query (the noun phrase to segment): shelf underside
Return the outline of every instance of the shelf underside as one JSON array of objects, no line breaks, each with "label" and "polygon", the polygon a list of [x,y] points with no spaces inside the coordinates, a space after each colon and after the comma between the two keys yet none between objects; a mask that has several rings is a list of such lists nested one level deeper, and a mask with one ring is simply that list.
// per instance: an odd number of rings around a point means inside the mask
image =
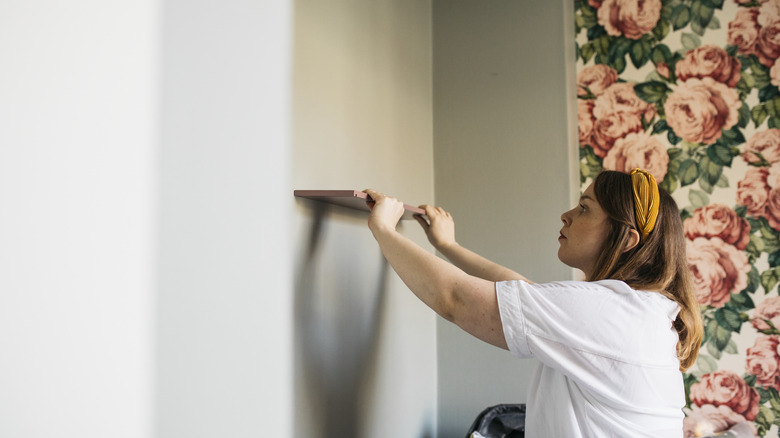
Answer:
[{"label": "shelf underside", "polygon": [[[329,203],[367,212],[370,210],[366,202],[368,198],[367,194],[361,191],[351,190],[294,190],[295,196]],[[405,212],[401,219],[412,219],[415,214],[425,215],[424,210],[410,205],[404,204]]]}]

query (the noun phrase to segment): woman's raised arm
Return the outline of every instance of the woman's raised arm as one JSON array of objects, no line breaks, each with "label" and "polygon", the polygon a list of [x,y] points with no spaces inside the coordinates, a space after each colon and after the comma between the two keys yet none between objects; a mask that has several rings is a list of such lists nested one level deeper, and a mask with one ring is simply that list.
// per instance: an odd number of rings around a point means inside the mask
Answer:
[{"label": "woman's raised arm", "polygon": [[499,312],[495,288],[495,283],[469,274],[425,250],[395,230],[397,223],[403,213],[403,203],[373,190],[365,190],[373,201],[369,202],[372,211],[369,217],[369,226],[385,257],[396,272],[413,293],[438,314],[457,325],[467,332],[484,341],[501,348],[507,349]]},{"label": "woman's raised arm", "polygon": [[450,213],[441,208],[428,205],[420,205],[426,212],[427,220],[421,216],[414,216],[425,231],[429,241],[435,248],[456,266],[471,275],[491,281],[521,280],[531,283],[528,279],[513,270],[489,260],[458,244],[455,238],[454,221]]}]

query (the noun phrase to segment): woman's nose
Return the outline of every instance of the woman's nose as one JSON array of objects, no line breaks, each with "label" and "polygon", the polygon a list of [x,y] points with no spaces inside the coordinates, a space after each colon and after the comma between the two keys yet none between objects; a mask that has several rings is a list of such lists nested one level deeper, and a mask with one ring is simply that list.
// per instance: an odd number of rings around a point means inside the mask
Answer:
[{"label": "woman's nose", "polygon": [[569,223],[568,216],[569,211],[565,212],[561,215],[561,221],[566,225],[570,224]]}]

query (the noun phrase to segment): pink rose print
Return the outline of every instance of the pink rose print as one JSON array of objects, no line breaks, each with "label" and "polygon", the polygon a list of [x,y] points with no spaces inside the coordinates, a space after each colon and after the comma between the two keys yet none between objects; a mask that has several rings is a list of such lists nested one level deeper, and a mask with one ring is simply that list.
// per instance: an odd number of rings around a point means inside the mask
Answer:
[{"label": "pink rose print", "polygon": [[735,87],[740,78],[741,63],[737,59],[732,57],[723,49],[719,47],[711,45],[706,45],[697,48],[686,53],[684,59],[678,62],[676,66],[676,70],[677,76],[680,80],[684,81],[690,78],[699,78],[710,77],[730,87]]},{"label": "pink rose print", "polygon": [[606,156],[607,152],[612,148],[616,140],[634,132],[639,132],[642,128],[642,118],[649,122],[655,117],[656,111],[654,106],[640,99],[636,94],[632,83],[614,83],[601,93],[595,101],[592,111],[594,122],[592,134],[593,140],[592,145],[595,154],[602,158]]},{"label": "pink rose print", "polygon": [[761,217],[764,216],[765,209],[768,197],[769,191],[767,184],[768,169],[763,167],[759,168],[750,166],[747,170],[743,179],[737,183],[737,204],[747,207],[748,214]]},{"label": "pink rose print", "polygon": [[769,189],[770,190],[767,202],[767,209],[765,217],[767,218],[769,224],[772,228],[776,230],[780,230],[780,189],[776,188]]},{"label": "pink rose print", "polygon": [[698,237],[703,237],[707,238],[718,237],[728,244],[734,245],[738,250],[744,250],[749,242],[750,238],[750,226],[747,220],[739,216],[734,210],[727,206],[722,204],[712,204],[696,209],[691,217],[687,218],[684,222],[684,228],[685,234],[688,239],[693,240]]},{"label": "pink rose print", "polygon": [[742,415],[746,420],[753,421],[758,413],[760,397],[756,389],[751,387],[733,371],[727,370],[718,370],[709,374],[705,374],[700,382],[691,385],[690,392],[691,402],[700,407],[705,405],[722,406],[727,406],[735,413]]},{"label": "pink rose print", "polygon": [[731,129],[738,121],[738,112],[742,104],[736,91],[709,77],[699,79],[691,78],[677,86],[668,98],[664,106],[667,117],[667,122],[677,135],[683,139],[692,143],[712,144],[722,136],[721,129]]},{"label": "pink rose print", "polygon": [[645,132],[629,133],[623,138],[616,140],[613,147],[608,151],[603,161],[603,169],[617,170],[628,174],[633,168],[642,168],[651,173],[660,184],[667,171],[669,158],[666,152],[666,145],[657,137]]},{"label": "pink rose print", "polygon": [[[725,431],[729,429],[736,424],[747,421],[745,417],[736,413],[729,407],[725,405],[716,406],[709,404],[701,406],[694,405],[692,409],[687,411],[683,424],[684,438],[695,438],[712,435]],[[751,428],[753,433],[757,435],[757,431],[752,423],[748,423]]]},{"label": "pink rose print", "polygon": [[780,356],[778,353],[778,336],[758,335],[753,346],[747,349],[746,368],[747,372],[756,376],[756,383],[764,387],[773,388],[780,390],[780,374],[778,373],[780,361]]},{"label": "pink rose print", "polygon": [[607,88],[596,100],[594,108],[594,115],[597,119],[608,116],[615,113],[632,114],[644,119],[646,122],[650,122],[656,115],[656,111],[655,106],[644,101],[637,96],[635,91],[633,83],[624,82],[622,83],[616,83]]},{"label": "pink rose print", "polygon": [[592,134],[593,136],[593,129],[595,120],[592,114],[592,109],[594,104],[593,100],[578,100],[578,132],[579,142],[582,147],[586,145],[592,145],[593,141]]},{"label": "pink rose print", "polygon": [[759,26],[757,21],[758,13],[758,8],[740,8],[737,12],[734,20],[729,23],[727,39],[728,44],[737,47],[739,53],[745,55],[756,54],[756,46],[758,38]]},{"label": "pink rose print", "polygon": [[766,178],[766,182],[768,189],[780,188],[780,163],[773,163],[768,169],[767,177]]},{"label": "pink rose print", "polygon": [[775,86],[780,87],[780,60],[775,60],[775,61],[771,68],[769,73],[770,75],[770,83]]},{"label": "pink rose print", "polygon": [[758,24],[760,27],[758,32],[757,45],[757,54],[760,62],[764,65],[769,67],[773,65],[775,60],[780,56],[780,5],[775,2],[766,2],[759,7],[759,13],[757,19]]},{"label": "pink rose print", "polygon": [[633,0],[603,0],[598,9],[598,23],[603,26],[609,35],[616,36],[624,35],[627,38],[636,40],[640,38],[643,34],[651,32],[656,25],[659,19],[662,5],[660,0],[645,0],[641,1]]},{"label": "pink rose print", "polygon": [[667,79],[671,78],[670,77],[670,72],[669,68],[667,64],[662,62],[659,62],[656,66],[656,72],[663,77]]},{"label": "pink rose print", "polygon": [[745,161],[749,163],[762,163],[761,157],[770,164],[780,162],[780,129],[771,128],[766,130],[757,132],[746,141],[742,156]]},{"label": "pink rose print", "polygon": [[586,96],[589,90],[595,96],[599,96],[611,85],[618,81],[618,76],[617,71],[610,67],[602,64],[586,67],[577,74],[578,96]]},{"label": "pink rose print", "polygon": [[748,213],[756,217],[765,217],[771,227],[780,230],[780,162],[772,164],[770,168],[762,167],[759,168],[755,167],[748,168],[743,179],[737,183],[737,204],[747,207]]},{"label": "pink rose print", "polygon": [[719,237],[708,238],[699,237],[687,241],[687,248],[688,264],[693,275],[697,299],[700,304],[719,308],[729,301],[731,292],[737,293],[743,290],[747,285],[747,275],[751,268],[745,253],[739,250],[734,246],[726,243]]},{"label": "pink rose print", "polygon": [[775,0],[771,1],[764,1],[759,7],[759,11],[758,24],[763,27],[768,26],[777,21],[780,20],[780,5]]},{"label": "pink rose print", "polygon": [[767,320],[771,322],[775,329],[780,329],[780,297],[771,297],[763,300],[754,310],[751,320],[753,327],[760,331],[765,331],[774,328],[766,322]]},{"label": "pink rose print", "polygon": [[640,117],[634,114],[626,113],[613,113],[604,117],[598,118],[594,122],[592,134],[593,140],[592,146],[596,155],[603,158],[612,147],[616,140],[624,136],[629,133],[641,131],[642,125]]},{"label": "pink rose print", "polygon": [[767,185],[769,189],[764,216],[768,221],[769,225],[776,230],[780,230],[780,163],[776,163],[770,167],[767,176]]}]

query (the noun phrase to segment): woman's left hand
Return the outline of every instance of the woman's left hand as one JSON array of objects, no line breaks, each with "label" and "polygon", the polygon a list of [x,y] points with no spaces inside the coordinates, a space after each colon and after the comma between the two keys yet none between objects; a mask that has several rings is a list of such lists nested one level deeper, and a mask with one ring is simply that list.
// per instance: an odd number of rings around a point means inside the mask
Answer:
[{"label": "woman's left hand", "polygon": [[368,194],[371,199],[366,202],[371,210],[368,222],[369,228],[375,232],[384,229],[394,230],[398,222],[404,213],[404,206],[403,202],[391,197],[385,195],[380,192],[371,189],[367,189],[363,191]]}]

